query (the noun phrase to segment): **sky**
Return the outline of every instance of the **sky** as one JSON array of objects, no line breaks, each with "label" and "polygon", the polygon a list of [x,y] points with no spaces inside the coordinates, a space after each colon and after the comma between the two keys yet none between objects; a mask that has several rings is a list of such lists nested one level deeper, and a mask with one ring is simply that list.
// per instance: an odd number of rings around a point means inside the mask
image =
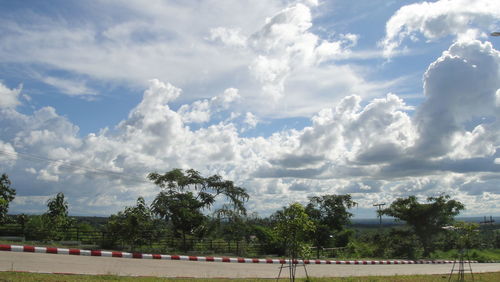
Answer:
[{"label": "sky", "polygon": [[38,214],[45,212],[47,200],[62,191],[70,205],[70,214],[106,216],[133,205],[140,195],[150,203],[160,190],[146,179],[147,173],[194,168],[206,176],[217,174],[247,189],[250,196],[247,209],[264,217],[293,202],[306,203],[308,197],[329,194],[350,194],[359,205],[351,211],[359,218],[376,218],[374,204],[391,202],[400,197],[415,195],[420,199],[445,194],[466,204],[465,216],[500,215],[500,37],[490,37],[491,32],[500,31],[500,2],[493,0],[442,0],[430,2],[373,0],[368,1],[322,0],[292,1],[277,0],[123,1],[108,0],[70,1],[0,1],[0,173],[7,173],[17,194],[10,207],[10,213]]}]

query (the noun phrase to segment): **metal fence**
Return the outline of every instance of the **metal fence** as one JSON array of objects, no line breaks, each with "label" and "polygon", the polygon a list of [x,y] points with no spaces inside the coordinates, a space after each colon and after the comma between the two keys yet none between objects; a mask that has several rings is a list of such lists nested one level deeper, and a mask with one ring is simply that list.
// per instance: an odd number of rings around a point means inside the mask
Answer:
[{"label": "metal fence", "polygon": [[27,230],[20,226],[2,226],[0,229],[0,236],[7,240],[17,239],[28,241],[32,241],[49,242],[53,244],[92,249],[112,249],[130,251],[136,251],[156,253],[175,253],[186,252],[189,254],[203,254],[208,255],[212,254],[225,255],[252,256],[265,255],[266,251],[263,246],[257,241],[247,241],[243,240],[239,241],[228,241],[220,239],[210,239],[189,238],[183,239],[170,236],[153,236],[146,231],[143,238],[155,238],[147,240],[139,246],[132,246],[128,245],[124,242],[115,239],[112,234],[105,231],[96,231],[82,230],[78,228],[73,228],[54,230]]}]

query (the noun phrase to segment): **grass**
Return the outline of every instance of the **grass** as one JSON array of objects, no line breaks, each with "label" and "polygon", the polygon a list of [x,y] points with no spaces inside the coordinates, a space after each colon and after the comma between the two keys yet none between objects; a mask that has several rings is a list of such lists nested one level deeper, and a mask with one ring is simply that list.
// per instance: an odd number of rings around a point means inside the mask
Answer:
[{"label": "grass", "polygon": [[[500,249],[472,249],[468,251],[469,260],[476,260],[479,262],[500,262]],[[459,252],[456,250],[451,250],[446,252],[442,251],[436,251],[431,254],[431,259],[459,259]]]},{"label": "grass", "polygon": [[[274,279],[210,279],[202,278],[198,279],[190,278],[169,278],[147,277],[129,277],[109,275],[75,275],[53,274],[24,273],[18,272],[0,272],[0,281],[83,281],[137,281],[141,282],[160,281],[182,281],[205,282],[228,281],[247,282],[254,281],[258,282],[260,281],[264,282],[274,281]],[[384,281],[397,282],[414,282],[427,281],[431,282],[438,281],[443,282],[448,280],[448,275],[402,275],[400,276],[380,276],[358,277],[332,278],[312,278],[308,281],[318,282],[336,281],[351,282],[380,282]],[[500,272],[494,272],[490,273],[486,273],[474,274],[475,281],[500,281]],[[470,274],[466,274],[466,279],[471,279]],[[297,281],[307,281],[306,279],[297,279]],[[286,282],[286,279],[281,280]]]}]

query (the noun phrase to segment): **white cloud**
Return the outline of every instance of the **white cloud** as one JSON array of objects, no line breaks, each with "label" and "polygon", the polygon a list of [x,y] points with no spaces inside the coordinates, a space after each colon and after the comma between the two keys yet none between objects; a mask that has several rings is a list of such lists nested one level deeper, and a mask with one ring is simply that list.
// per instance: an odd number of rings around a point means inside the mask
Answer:
[{"label": "white cloud", "polygon": [[[466,180],[472,173],[482,173],[481,182],[488,186],[499,177],[494,170],[495,157],[491,158],[491,152],[481,153],[472,139],[482,137],[481,148],[498,148],[498,139],[487,123],[470,131],[458,131],[468,136],[460,143],[449,139],[450,152],[461,151],[454,158],[437,162],[433,158],[421,160],[409,159],[422,132],[416,130],[414,122],[406,111],[408,107],[395,93],[363,103],[359,96],[347,97],[333,107],[328,107],[313,116],[311,126],[300,130],[288,130],[275,133],[267,138],[260,137],[250,138],[241,137],[238,133],[254,116],[245,113],[241,124],[230,120],[192,130],[183,122],[184,112],[172,110],[168,105],[181,94],[181,90],[170,84],[151,79],[149,88],[144,91],[143,99],[117,127],[81,138],[77,136],[78,128],[49,108],[43,108],[31,116],[17,115],[11,111],[7,120],[17,119],[22,124],[12,136],[2,135],[3,144],[9,143],[26,153],[61,161],[55,162],[34,161],[24,158],[18,160],[10,172],[13,179],[38,183],[22,193],[26,195],[51,195],[62,190],[69,198],[72,211],[84,214],[103,214],[114,212],[141,195],[149,199],[159,190],[143,179],[151,171],[163,172],[177,167],[198,169],[204,174],[218,173],[248,189],[252,197],[249,205],[266,214],[288,202],[306,201],[307,196],[328,193],[352,193],[356,200],[369,207],[373,201],[389,201],[395,197],[415,194],[423,197],[441,192],[445,192],[467,200],[466,205],[479,206],[477,201],[496,198],[496,190],[471,194],[473,189]],[[219,107],[229,105],[238,98],[236,89],[229,89],[215,99],[205,101]],[[196,101],[186,107],[193,109],[202,102]],[[437,72],[428,72],[427,84]],[[470,43],[480,52],[482,44]],[[15,208],[21,209],[26,205],[19,202]],[[482,138],[485,133],[491,134],[489,138]],[[6,116],[2,116],[0,122],[5,122]],[[449,95],[461,95],[451,91]]]},{"label": "white cloud", "polygon": [[72,96],[76,96],[97,95],[96,91],[91,89],[87,87],[85,82],[81,81],[77,81],[64,79],[55,77],[48,76],[40,79],[45,83],[48,84],[58,89],[65,94]]},{"label": "white cloud", "polygon": [[19,99],[19,94],[21,93],[22,89],[22,85],[21,85],[16,89],[10,89],[7,87],[1,82],[0,83],[0,108],[13,108],[20,104]]},{"label": "white cloud", "polygon": [[[477,156],[491,155],[500,142],[498,132],[500,128],[498,121],[500,109],[495,103],[497,91],[500,87],[500,52],[494,49],[489,42],[482,43],[476,40],[455,43],[434,62],[430,65],[425,74],[424,92],[428,99],[419,108],[416,119],[420,132],[420,138],[417,145],[418,155],[439,157],[451,151],[455,156],[464,154],[471,158],[471,153]],[[477,127],[471,133],[465,132],[467,122],[476,122]],[[477,124],[485,121],[475,121],[482,118],[495,118],[494,123]],[[475,151],[470,148],[461,153],[456,151],[465,146],[475,146]],[[455,139],[456,144],[462,144],[456,148],[450,146],[450,139]]]},{"label": "white cloud", "polygon": [[251,73],[262,85],[262,90],[264,99],[270,98],[276,102],[283,98],[285,93],[285,83],[289,76],[295,73],[307,73],[313,66],[317,68],[320,63],[329,60],[342,57],[349,53],[349,48],[355,46],[357,41],[357,35],[351,34],[340,35],[339,41],[330,41],[324,40],[309,30],[312,26],[312,17],[310,8],[303,4],[299,3],[288,7],[266,20],[266,24],[258,31],[251,35],[248,40],[250,45],[257,55],[250,66]]},{"label": "white cloud", "polygon": [[[125,16],[121,22],[112,17],[102,30],[92,25],[71,26],[61,21],[42,19],[20,25],[1,26],[12,31],[0,45],[2,61],[47,66],[114,82],[139,83],[152,76],[141,100],[120,123],[82,137],[78,127],[51,107],[41,107],[30,115],[16,110],[20,91],[7,89],[12,99],[0,108],[0,148],[18,152],[18,159],[5,168],[26,195],[53,195],[61,190],[67,195],[73,212],[81,214],[110,214],[132,203],[140,194],[150,200],[159,190],[144,179],[150,171],[162,172],[175,168],[196,168],[204,174],[218,173],[248,189],[251,195],[250,208],[266,214],[290,202],[306,200],[307,196],[328,193],[352,193],[355,200],[370,208],[374,201],[391,202],[394,198],[415,194],[421,197],[447,192],[479,211],[497,212],[499,173],[499,54],[490,44],[472,40],[478,34],[470,30],[429,66],[424,78],[425,102],[417,107],[410,106],[397,94],[385,94],[395,81],[374,83],[365,78],[359,67],[335,64],[336,60],[351,56],[350,50],[357,44],[358,35],[346,33],[327,40],[314,33],[312,12],[316,2],[283,6],[282,2],[257,1],[227,2],[211,14],[211,1],[200,3],[199,10],[193,12],[186,4],[155,1],[146,6],[140,1],[129,1],[124,5],[111,1],[104,4],[103,14],[112,11]],[[403,39],[417,31],[429,38],[442,37],[432,23],[444,26],[447,33],[457,32],[442,15],[450,15],[450,23],[463,24],[459,18],[464,12],[453,5],[447,11],[441,2],[421,4],[411,7],[438,7],[424,18],[422,10],[404,8],[393,17],[389,26],[387,46],[396,48]],[[310,117],[310,126],[296,129],[283,129],[265,137],[242,137],[241,133],[266,121],[264,117],[300,116]],[[19,210],[43,210],[45,205],[33,205],[36,196],[21,197],[13,208]],[[62,80],[58,87],[74,93],[82,92],[83,86]],[[478,19],[475,12],[464,16],[474,22]],[[205,87],[207,80],[218,85]]]},{"label": "white cloud", "polygon": [[421,33],[427,40],[432,40],[449,35],[454,35],[464,39],[482,34],[476,28],[480,28],[488,33],[499,26],[500,10],[500,2],[493,0],[477,0],[473,1],[463,0],[442,0],[434,2],[425,2],[408,5],[401,7],[391,18],[386,25],[386,36],[381,42],[386,56],[391,56],[395,49],[399,47],[406,38],[417,40],[416,33]]},{"label": "white cloud", "polygon": [[183,123],[202,123],[210,121],[212,114],[226,110],[230,107],[233,102],[237,101],[240,97],[237,89],[233,88],[228,88],[220,95],[214,97],[210,99],[200,100],[196,101],[191,104],[184,104],[179,108],[178,112],[182,117]]},{"label": "white cloud", "polygon": [[53,182],[58,182],[59,180],[59,176],[54,174],[53,174],[47,170],[43,169],[41,170],[40,170],[39,174],[37,177],[37,179],[44,181]]},{"label": "white cloud", "polygon": [[17,159],[18,158],[17,153],[14,148],[10,143],[6,143],[1,140],[0,141],[0,168],[2,168],[2,165],[10,166],[14,165]]},{"label": "white cloud", "polygon": [[241,34],[241,30],[239,29],[234,29],[222,27],[218,27],[210,30],[210,40],[214,41],[219,40],[225,45],[232,47],[245,47],[246,45],[246,40],[247,40],[245,36]]},{"label": "white cloud", "polygon": [[[99,2],[99,10],[89,3],[78,3],[79,25],[70,24],[74,19],[68,20],[63,12],[61,17],[51,17],[45,14],[32,12],[26,21],[20,22],[8,18],[0,28],[5,36],[0,44],[0,61],[7,64],[14,64],[21,69],[28,69],[34,78],[53,86],[63,93],[90,99],[99,92],[90,85],[120,86],[134,91],[147,87],[147,80],[154,78],[171,83],[184,90],[180,104],[185,104],[203,98],[209,99],[219,94],[222,89],[233,87],[238,89],[245,107],[260,118],[310,116],[328,104],[338,102],[341,97],[355,93],[372,97],[384,95],[390,85],[363,79],[364,71],[356,67],[334,64],[336,60],[345,60],[353,56],[364,56],[350,50],[357,44],[358,35],[350,33],[337,33],[329,39],[313,28],[313,17],[323,4],[313,1],[244,0],[246,1],[203,1],[192,7],[193,3],[178,3],[159,1],[152,1],[146,5],[140,1],[111,1]],[[207,120],[208,114],[188,118],[194,121]],[[361,91],[376,87],[378,91]],[[62,72],[65,79],[55,75]]]},{"label": "white cloud", "polygon": [[244,123],[248,125],[250,129],[251,128],[255,128],[257,125],[259,121],[257,117],[253,114],[251,112],[247,112],[245,115]]}]

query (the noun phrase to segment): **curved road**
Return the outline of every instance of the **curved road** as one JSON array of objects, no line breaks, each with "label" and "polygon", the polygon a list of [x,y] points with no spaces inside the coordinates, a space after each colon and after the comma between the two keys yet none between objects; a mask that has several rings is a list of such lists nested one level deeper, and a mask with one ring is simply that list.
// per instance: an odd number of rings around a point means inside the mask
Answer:
[{"label": "curved road", "polygon": [[[14,271],[47,272],[87,274],[107,274],[127,276],[187,277],[206,278],[276,278],[279,271],[280,265],[276,264],[251,264],[181,261],[154,260],[121,258],[97,257],[80,256],[34,253],[0,252],[0,271]],[[434,274],[449,274],[453,264],[437,264],[413,265],[307,265],[308,275],[315,277],[336,277],[382,275]],[[474,272],[500,272],[500,263],[494,263],[480,264],[476,263],[471,265]],[[298,266],[297,276],[304,277],[305,273],[302,266]],[[288,274],[284,271],[283,275]]]}]

